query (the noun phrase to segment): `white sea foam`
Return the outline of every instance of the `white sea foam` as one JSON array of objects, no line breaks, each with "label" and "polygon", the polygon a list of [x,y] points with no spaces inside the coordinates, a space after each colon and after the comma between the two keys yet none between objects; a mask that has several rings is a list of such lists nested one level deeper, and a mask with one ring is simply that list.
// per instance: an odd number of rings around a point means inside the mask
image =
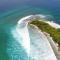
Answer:
[{"label": "white sea foam", "polygon": [[11,31],[13,35],[13,36],[17,41],[17,42],[21,44],[21,45],[25,50],[27,53],[28,55],[30,52],[30,39],[28,30],[26,26],[23,28],[16,27],[16,29],[14,29]]},{"label": "white sea foam", "polygon": [[[16,29],[18,34],[19,34],[21,35],[18,35],[22,37],[22,41],[21,44],[26,50],[29,55],[30,51],[30,40],[29,33],[27,27],[25,27],[22,29],[18,28]],[[20,40],[19,39],[19,41],[20,41]]]},{"label": "white sea foam", "polygon": [[57,29],[60,28],[60,25],[52,21],[46,21],[46,23],[47,23],[53,27]]},{"label": "white sea foam", "polygon": [[[60,25],[56,23],[53,21],[43,21],[45,22],[52,26],[53,27],[57,29],[60,28]],[[35,16],[40,16],[38,17],[45,19],[43,18],[48,18],[49,15],[42,15],[38,14]]]},{"label": "white sea foam", "polygon": [[[28,28],[27,29],[28,22],[33,15],[29,15],[29,16],[24,17],[18,21],[17,28],[16,28],[18,35],[19,33],[22,38],[22,44],[21,42],[22,45],[26,50],[29,55],[30,51],[30,39],[29,35]],[[19,39],[19,41],[20,41],[20,40]]]},{"label": "white sea foam", "polygon": [[25,23],[26,23],[26,19],[28,22],[29,18],[30,18],[34,15],[28,15],[30,16],[26,16],[22,18],[18,21],[18,24]]},{"label": "white sea foam", "polygon": [[46,16],[42,14],[38,14],[34,15],[37,16],[41,18],[45,18]]}]

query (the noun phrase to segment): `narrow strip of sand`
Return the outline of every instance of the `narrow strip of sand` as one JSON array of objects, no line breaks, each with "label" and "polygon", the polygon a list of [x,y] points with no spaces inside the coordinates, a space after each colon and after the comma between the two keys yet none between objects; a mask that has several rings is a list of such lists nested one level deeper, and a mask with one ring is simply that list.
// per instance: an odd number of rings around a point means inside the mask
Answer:
[{"label": "narrow strip of sand", "polygon": [[57,59],[58,60],[60,60],[60,55],[57,47],[55,43],[52,38],[52,37],[49,36],[48,33],[43,33],[46,35],[49,42],[54,52]]}]

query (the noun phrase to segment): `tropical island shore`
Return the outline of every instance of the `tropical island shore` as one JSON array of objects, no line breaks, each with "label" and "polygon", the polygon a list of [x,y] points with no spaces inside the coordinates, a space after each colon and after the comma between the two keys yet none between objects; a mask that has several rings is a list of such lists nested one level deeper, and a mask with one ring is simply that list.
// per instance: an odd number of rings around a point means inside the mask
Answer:
[{"label": "tropical island shore", "polygon": [[[46,17],[47,16],[36,14],[38,15],[30,15],[19,20],[18,22],[19,26],[21,22],[23,19],[23,25],[25,21],[26,24],[32,24],[36,26],[41,30],[43,31],[41,32],[45,32],[49,34],[52,38],[54,42],[58,44],[59,48],[60,46],[60,25],[56,23],[52,22],[54,21],[49,21],[45,19]],[[27,21],[27,22],[26,23],[26,21]]]},{"label": "tropical island shore", "polygon": [[[38,29],[42,32],[43,32],[44,36],[45,35],[49,42],[57,58],[57,60],[60,60],[60,25],[56,23],[52,22],[54,21],[49,21],[47,20],[45,15],[41,15],[39,14],[37,15],[31,15],[24,17],[18,21],[19,28],[20,27],[24,27],[26,25],[32,26],[37,28]],[[23,24],[22,22],[23,20]]]},{"label": "tropical island shore", "polygon": [[56,29],[48,24],[48,23],[43,22],[43,21],[36,20],[31,22],[30,23],[30,24],[34,24],[35,25],[40,29],[43,31],[41,32],[47,32],[49,35],[50,33],[50,35],[57,44],[58,42],[59,47],[60,45],[60,29]]},{"label": "tropical island shore", "polygon": [[[49,41],[49,42],[51,45],[58,60],[60,59],[60,27],[59,29],[60,26],[57,26],[59,25],[54,23],[56,26],[51,25],[51,23],[47,21],[39,20],[37,19],[32,21],[28,24],[31,24],[37,26],[46,36]],[[53,22],[52,23],[53,25]]]}]

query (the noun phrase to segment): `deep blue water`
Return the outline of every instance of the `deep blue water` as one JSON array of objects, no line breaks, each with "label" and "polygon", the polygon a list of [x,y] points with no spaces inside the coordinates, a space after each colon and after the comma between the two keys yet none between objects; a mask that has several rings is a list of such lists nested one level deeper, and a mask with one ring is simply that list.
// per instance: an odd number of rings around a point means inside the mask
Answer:
[{"label": "deep blue water", "polygon": [[[18,20],[23,17],[28,15],[35,14],[39,14],[48,15],[48,20],[53,20],[58,23],[60,24],[60,0],[0,0],[0,60],[12,60],[10,59],[11,55],[9,57],[9,55],[7,51],[7,47],[9,47],[10,50],[11,48],[10,53],[12,53],[15,51],[11,51],[17,49],[18,52],[22,53],[22,56],[20,57],[21,56],[18,56],[22,59],[20,60],[28,60],[23,58],[22,57],[24,57],[23,53],[24,55],[24,53],[27,54],[24,52],[24,48],[23,50],[22,47],[18,45],[20,44],[15,42],[17,41],[14,41],[14,39],[11,34],[11,28],[12,28],[16,25]],[[17,56],[20,54],[15,52],[16,53],[12,55],[18,54],[17,55]],[[21,49],[18,48],[19,46],[20,48]],[[18,47],[15,46],[17,45]],[[26,57],[27,59],[27,55]],[[14,58],[13,60],[15,60]]]}]

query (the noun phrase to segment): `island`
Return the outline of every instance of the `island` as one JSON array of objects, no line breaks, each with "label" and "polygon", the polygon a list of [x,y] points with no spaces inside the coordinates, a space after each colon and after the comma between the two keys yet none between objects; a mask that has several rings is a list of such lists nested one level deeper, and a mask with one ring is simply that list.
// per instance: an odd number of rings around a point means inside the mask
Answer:
[{"label": "island", "polygon": [[[27,53],[29,53],[30,49],[33,50],[30,52],[33,52],[32,55],[36,57],[35,54],[36,55],[38,55],[40,56],[37,56],[39,58],[36,59],[41,58],[42,55],[43,56],[45,60],[45,56],[47,59],[48,55],[50,60],[52,59],[53,60],[57,60],[55,59],[59,60],[60,58],[60,54],[59,56],[58,52],[59,54],[58,47],[60,48],[60,39],[59,41],[60,37],[60,28],[59,27],[60,25],[52,23],[51,21],[52,24],[50,24],[50,21],[47,20],[45,16],[41,15],[28,15],[30,16],[26,16],[21,19],[18,21],[17,30],[18,34],[20,34],[23,38],[22,47],[23,45]],[[35,53],[37,51],[42,54],[40,54],[40,55],[38,53]],[[57,44],[57,48],[56,50],[56,46]],[[48,21],[49,23],[47,23]],[[54,45],[53,43],[54,41]],[[30,44],[31,42],[31,46]],[[29,48],[30,46],[31,48]],[[43,53],[41,53],[42,51]],[[54,26],[55,25],[55,28]],[[20,39],[19,40],[20,42]],[[33,46],[35,47],[32,47]],[[54,57],[55,56],[57,57]]]},{"label": "island", "polygon": [[32,21],[28,24],[32,24],[38,27],[42,32],[46,32],[46,33],[50,34],[50,35],[55,43],[57,43],[59,48],[60,48],[60,28],[57,29],[53,27],[44,21],[39,19],[36,19]]}]

